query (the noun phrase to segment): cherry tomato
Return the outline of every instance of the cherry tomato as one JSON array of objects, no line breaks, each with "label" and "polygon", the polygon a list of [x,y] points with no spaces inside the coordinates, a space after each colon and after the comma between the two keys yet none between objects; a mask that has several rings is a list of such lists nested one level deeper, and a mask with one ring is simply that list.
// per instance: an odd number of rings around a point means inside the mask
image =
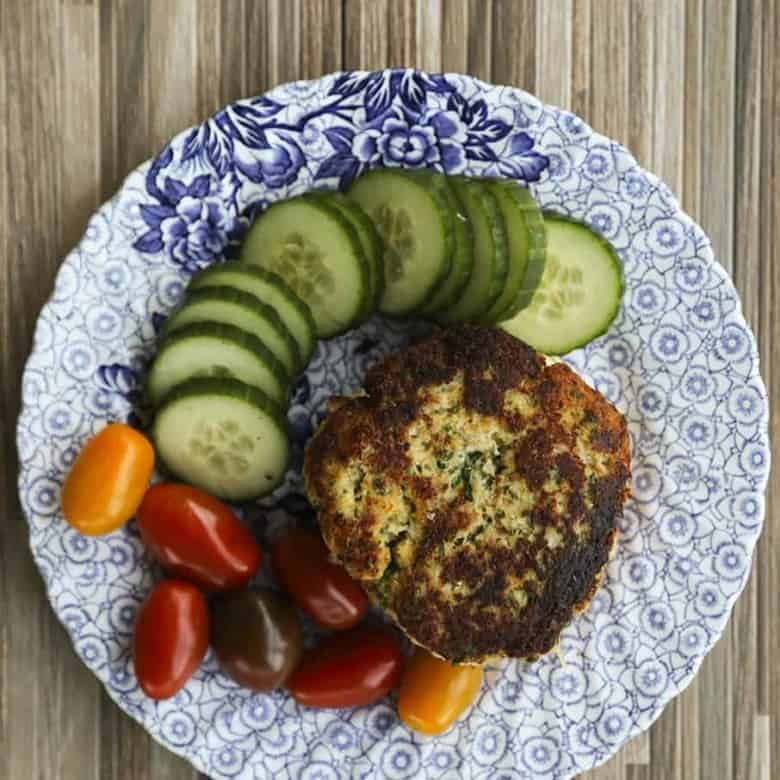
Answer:
[{"label": "cherry tomato", "polygon": [[141,608],[136,625],[133,654],[136,675],[144,692],[153,699],[165,699],[173,696],[183,687],[199,666],[208,649],[208,608],[204,597],[198,588],[189,582],[174,580],[166,580],[157,585]]},{"label": "cherry tomato", "polygon": [[301,625],[294,608],[275,591],[268,589],[259,589],[228,594],[215,602],[212,612],[211,643],[222,669],[242,686],[258,691],[271,690],[283,684],[300,662],[303,650],[303,635]]},{"label": "cherry tomato", "polygon": [[320,625],[326,628],[339,630],[350,628],[358,624],[368,610],[368,599],[360,585],[352,579],[343,567],[330,561],[327,547],[318,533],[302,529],[293,529],[285,534],[272,549],[272,558],[275,571],[284,587],[298,606],[305,611]]},{"label": "cherry tomato", "polygon": [[435,657],[422,648],[418,648],[404,671],[399,697],[399,714],[402,721],[409,727],[426,735],[436,735],[444,733],[472,703],[480,690],[484,670],[479,666],[455,665]]},{"label": "cherry tomato", "polygon": [[208,590],[228,590],[246,587],[262,562],[261,549],[233,512],[223,503],[198,489],[182,484],[158,484],[148,490],[138,510],[138,525],[144,543],[168,572],[177,577],[190,580]]},{"label": "cherry tomato", "polygon": [[332,635],[304,656],[304,660],[288,681],[287,687],[296,701],[302,705],[314,708],[342,708],[366,705],[380,699],[398,684],[401,675],[402,657],[400,645],[397,639],[386,630],[364,626],[345,632]]},{"label": "cherry tomato", "polygon": [[151,477],[154,465],[154,451],[150,442],[140,433],[127,425],[115,423],[107,426],[86,444],[77,458],[63,486],[62,507],[66,521],[84,535],[99,535],[111,532],[123,525],[137,510]]}]

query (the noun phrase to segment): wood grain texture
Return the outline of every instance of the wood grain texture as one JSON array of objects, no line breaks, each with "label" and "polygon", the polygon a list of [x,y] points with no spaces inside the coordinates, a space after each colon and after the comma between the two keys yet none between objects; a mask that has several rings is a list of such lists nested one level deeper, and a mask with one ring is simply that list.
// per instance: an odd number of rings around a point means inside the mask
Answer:
[{"label": "wood grain texture", "polygon": [[[718,259],[736,280],[746,316],[758,336],[763,374],[775,410],[780,402],[780,142],[780,9],[774,0],[1,0],[0,9],[0,503],[0,780],[194,780],[196,771],[161,748],[115,707],[76,657],[46,601],[44,589],[27,550],[27,534],[16,496],[15,420],[18,412],[21,370],[30,345],[37,312],[49,293],[59,260],[78,239],[92,210],[117,189],[125,175],[181,130],[238,97],[261,93],[279,82],[316,76],[345,67],[378,68],[396,64],[470,73],[492,81],[520,86],[579,114],[596,129],[621,141],[680,196],[685,208],[710,234]],[[774,519],[780,505],[780,474],[776,468],[768,493],[766,529],[755,554],[752,576],[725,633],[690,687],[668,706],[657,723],[604,766],[583,776],[591,780],[767,780],[780,775],[780,667],[776,659],[780,605],[780,529]],[[780,421],[771,419],[774,450],[780,441]]]}]

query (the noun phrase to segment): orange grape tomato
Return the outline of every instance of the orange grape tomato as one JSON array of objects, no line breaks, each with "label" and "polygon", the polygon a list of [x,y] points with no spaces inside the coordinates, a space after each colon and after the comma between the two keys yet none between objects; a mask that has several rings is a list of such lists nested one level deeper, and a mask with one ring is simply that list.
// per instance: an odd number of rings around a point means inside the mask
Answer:
[{"label": "orange grape tomato", "polygon": [[436,735],[444,733],[474,701],[480,689],[483,677],[483,668],[478,666],[455,665],[434,656],[422,648],[418,648],[406,667],[402,678],[399,697],[399,716],[408,727],[426,735]]},{"label": "orange grape tomato", "polygon": [[64,484],[62,494],[62,508],[66,521],[81,533],[94,536],[110,533],[123,525],[136,512],[147,489],[154,466],[154,450],[150,442],[139,432],[125,424],[115,423],[107,426],[86,444],[77,458]]}]

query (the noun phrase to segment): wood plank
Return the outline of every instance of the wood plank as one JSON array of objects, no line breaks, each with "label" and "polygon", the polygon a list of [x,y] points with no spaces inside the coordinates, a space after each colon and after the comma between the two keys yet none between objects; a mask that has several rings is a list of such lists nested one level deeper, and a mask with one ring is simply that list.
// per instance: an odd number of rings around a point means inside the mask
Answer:
[{"label": "wood plank", "polygon": [[537,0],[536,9],[536,48],[535,94],[543,102],[570,109],[573,56],[573,41],[572,37],[573,7],[572,0],[562,0],[552,3],[542,0]]},{"label": "wood plank", "polygon": [[572,55],[571,78],[571,110],[580,116],[587,119],[590,109],[590,90],[592,81],[591,70],[591,29],[592,23],[591,0],[572,0]]},{"label": "wood plank", "polygon": [[[442,71],[442,0],[417,0],[414,4],[415,18],[404,25],[410,29],[404,37],[409,41],[406,46],[395,51],[391,45],[390,63],[394,65],[411,65],[430,72]],[[412,6],[410,2],[392,7],[391,14],[396,14],[399,7]],[[393,22],[391,18],[389,25],[393,30]]]},{"label": "wood plank", "polygon": [[[24,25],[21,6],[2,3],[0,7],[0,161],[4,175],[0,179],[0,379],[3,389],[0,399],[0,433],[4,457],[0,462],[0,493],[4,517],[17,517],[20,510],[16,493],[16,459],[14,455],[14,421],[18,413],[19,367],[29,344],[34,303],[27,309],[12,293],[24,269],[10,258],[22,253],[29,240],[28,236],[14,230],[15,223],[33,203],[29,187],[24,182],[11,193],[11,177],[24,175],[27,167],[20,161],[16,141],[24,130],[22,107],[25,97],[24,78],[32,75],[23,55],[30,24]],[[40,613],[37,600],[45,597],[40,582],[36,583],[32,561],[12,552],[15,545],[25,545],[27,533],[23,523],[16,523],[17,528],[7,527],[0,537],[0,719],[0,776],[9,777],[12,770],[21,768],[24,752],[20,740],[33,741],[34,713],[30,697],[16,687],[21,682],[34,685],[36,674],[35,664],[44,660],[35,654]],[[9,630],[13,620],[21,620],[16,631]]]},{"label": "wood plank", "polygon": [[[0,386],[5,388],[9,379],[17,369],[17,365],[10,362],[16,357],[8,341],[11,319],[11,248],[10,191],[8,176],[0,176]],[[8,700],[10,683],[9,666],[12,662],[9,643],[9,623],[6,607],[10,594],[6,578],[0,571],[0,775],[7,775],[8,737]],[[10,137],[8,111],[10,107],[10,86],[8,82],[8,74],[12,67],[8,62],[11,46],[8,35],[11,12],[7,4],[0,4],[0,169],[7,171],[10,152]],[[16,490],[14,480],[16,469],[16,458],[3,458],[0,467],[0,510],[4,514],[18,509],[18,502],[14,495]],[[13,421],[18,411],[18,404],[10,399],[4,391],[0,396],[0,454],[10,453],[14,444]],[[4,535],[0,532],[0,561],[4,561],[6,542]]]},{"label": "wood plank", "polygon": [[147,55],[149,62],[149,75],[150,85],[147,108],[150,119],[150,144],[160,151],[172,137],[196,122],[198,101],[195,78],[176,78],[177,73],[194,73],[196,60],[198,7],[189,0],[169,0],[163,4],[151,2],[149,6],[148,17]]},{"label": "wood plank", "polygon": [[246,54],[249,44],[246,38],[246,30],[243,24],[246,12],[244,0],[222,0],[219,4],[220,14],[218,32],[220,55],[216,70],[220,86],[220,106],[247,96],[246,71]]},{"label": "wood plank", "polygon": [[469,22],[468,5],[467,0],[442,0],[441,45],[441,67],[444,72],[465,73],[468,68],[468,26]]},{"label": "wood plank", "polygon": [[531,93],[535,92],[536,70],[536,0],[493,0],[491,50],[491,78],[495,83],[517,86]]},{"label": "wood plank", "polygon": [[467,0],[468,4],[468,74],[487,81],[491,80],[491,63],[493,47],[492,31],[493,7],[494,0]]},{"label": "wood plank", "polygon": [[[58,182],[55,188],[56,205],[60,212],[58,244],[63,254],[77,243],[83,233],[85,224],[100,202],[100,161],[99,10],[97,4],[80,4],[65,2],[60,6],[59,30],[48,30],[51,57],[60,57],[57,63],[55,107],[59,116],[58,138],[55,142],[59,159]],[[100,743],[98,730],[83,728],[83,723],[97,722],[102,693],[94,678],[85,686],[88,672],[71,675],[70,663],[58,663],[59,658],[55,657],[53,686],[46,694],[49,705],[45,709],[45,726],[53,739],[63,746],[61,750],[51,752],[51,766],[47,775],[67,777],[78,775],[88,778],[98,777]],[[70,659],[74,654],[69,640],[63,641],[64,630],[55,624],[51,629],[61,641],[55,642],[56,656]],[[67,50],[61,43],[69,40]]]},{"label": "wood plank", "polygon": [[373,69],[385,67],[389,60],[389,39],[386,28],[389,11],[389,0],[375,0],[370,3],[362,3],[357,0],[346,0],[344,8],[345,38],[344,45],[344,67],[348,69]]},{"label": "wood plank", "polygon": [[122,0],[118,2],[102,0],[100,6],[101,40],[107,43],[101,47],[101,121],[102,197],[104,201],[114,193],[126,175],[150,156],[149,63],[147,48],[149,20],[149,0]]},{"label": "wood plank", "polygon": [[626,773],[630,767],[645,767],[650,763],[651,755],[651,746],[649,730],[638,735],[631,740],[621,749],[626,767]]},{"label": "wood plank", "polygon": [[[222,39],[223,7],[222,3],[209,0],[197,0],[196,80],[195,84],[196,92],[197,115],[202,118],[214,113],[220,106],[222,88],[221,59],[223,46]],[[246,63],[242,61],[242,80],[246,75]],[[240,48],[242,55],[246,50],[243,44]]]},{"label": "wood plank", "polygon": [[[124,713],[117,706],[107,695],[103,694],[100,700],[99,726],[100,742],[100,757],[98,767],[98,777],[102,780],[106,778],[121,780],[153,780],[150,756],[152,750],[162,750],[160,746],[154,747],[151,738],[143,728]],[[182,769],[190,770],[183,763]],[[170,760],[169,765],[177,762]],[[187,773],[184,778],[190,778]]]},{"label": "wood plank", "polygon": [[578,776],[578,780],[623,780],[624,776],[624,765],[622,756],[618,753],[603,764],[595,769],[583,773]]},{"label": "wood plank", "polygon": [[760,715],[755,718],[751,755],[752,760],[749,777],[753,780],[772,780],[772,746],[771,739],[770,718],[764,715]]},{"label": "wood plank", "polygon": [[[268,66],[270,48],[266,46],[266,41],[273,36],[269,24],[266,0],[245,0],[245,13],[244,26],[246,31],[245,42],[245,81],[248,94],[257,95],[264,93],[274,85]],[[274,27],[273,34],[277,33]]]},{"label": "wood plank", "polygon": [[264,41],[269,53],[267,63],[270,86],[274,86],[298,79],[300,75],[301,49],[301,0],[267,0],[268,35]]},{"label": "wood plank", "polygon": [[701,208],[700,196],[701,190],[700,174],[701,164],[700,140],[702,133],[703,66],[703,0],[686,0],[685,11],[685,32],[686,36],[685,57],[685,117],[684,158],[685,162],[683,196],[683,206],[695,219],[699,219]]},{"label": "wood plank", "polygon": [[[759,645],[759,714],[770,716],[771,774],[776,775],[780,760],[780,666],[777,662],[778,635],[777,616],[780,612],[780,529],[777,518],[780,507],[780,470],[777,463],[780,446],[780,364],[778,340],[777,312],[780,308],[780,202],[777,197],[780,181],[780,59],[777,53],[777,41],[780,34],[780,4],[772,0],[765,0],[761,6],[762,41],[761,94],[762,137],[761,146],[760,197],[757,207],[760,213],[761,237],[759,266],[761,295],[759,337],[762,371],[770,396],[770,431],[775,462],[770,479],[765,527],[757,558],[759,580],[759,619],[765,629]],[[770,763],[767,756],[762,763]]]},{"label": "wood plank", "polygon": [[[27,548],[27,529],[16,498],[16,460],[13,441],[19,394],[20,368],[29,349],[35,317],[41,304],[51,291],[52,278],[68,239],[62,205],[70,193],[64,193],[60,166],[63,98],[61,75],[62,7],[58,4],[2,4],[4,101],[1,105],[3,129],[3,175],[10,188],[4,202],[1,230],[5,250],[0,260],[3,312],[0,336],[0,377],[3,389],[1,427],[4,458],[0,467],[0,490],[3,502],[3,528],[0,561],[1,622],[6,629],[2,635],[2,685],[0,692],[4,752],[0,760],[0,775],[7,777],[59,777],[77,770],[76,756],[80,751],[87,761],[80,774],[88,780],[96,777],[96,751],[98,744],[95,733],[80,729],[77,721],[95,719],[97,698],[95,681],[79,661],[48,606],[41,580],[29,556],[19,553]],[[94,162],[84,185],[95,192]],[[75,721],[67,721],[67,712],[73,712]],[[74,120],[69,114],[70,132]]]},{"label": "wood plank", "polygon": [[114,22],[116,6],[107,0],[100,0],[98,8],[99,46],[99,61],[96,74],[99,82],[99,101],[100,119],[99,123],[100,139],[98,146],[100,157],[100,171],[101,201],[108,200],[116,189],[116,184],[120,176],[115,139],[117,134],[117,77],[115,56],[117,45]]},{"label": "wood plank", "polygon": [[[40,651],[42,639],[46,632],[40,601],[45,598],[40,581],[35,582],[31,561],[14,554],[14,547],[22,550],[28,533],[22,523],[15,528],[9,528],[4,535],[2,568],[3,586],[2,622],[6,625],[25,625],[25,632],[9,632],[4,636],[8,657],[3,676],[3,730],[8,752],[2,759],[9,777],[16,771],[32,768],[37,772],[50,765],[48,753],[28,757],[24,744],[39,746],[42,730],[39,716],[40,698],[36,685],[38,668],[46,660]],[[40,305],[44,293],[34,278],[40,273],[33,267],[33,258],[53,249],[51,235],[31,235],[29,229],[15,230],[16,225],[42,207],[43,217],[56,221],[56,181],[49,194],[39,197],[34,183],[26,175],[39,163],[34,146],[36,139],[31,137],[28,144],[15,143],[5,159],[5,172],[14,189],[13,197],[8,200],[6,253],[0,263],[18,252],[28,264],[9,263],[7,277],[8,291],[19,289],[29,290]],[[34,8],[15,5],[4,11],[4,23],[15,35],[5,35],[4,48],[8,105],[4,114],[8,137],[20,140],[34,118],[34,103],[39,94],[28,87],[39,73],[36,62],[23,56],[31,47],[43,44],[36,36]],[[9,295],[6,299],[8,325],[4,330],[1,354],[4,363],[9,360],[3,377],[17,390],[16,368],[30,342],[33,313]],[[16,400],[4,393],[3,413],[8,413],[8,429],[4,431],[4,451],[12,452],[13,433],[11,422],[18,410]],[[4,494],[14,495],[15,474],[14,459],[10,458],[2,463]],[[55,70],[52,66],[47,75],[50,81],[40,98],[50,111],[56,110]],[[54,684],[52,670],[43,668],[39,674],[50,685]],[[22,333],[15,334],[11,324],[20,319]],[[14,500],[9,509],[18,511],[18,503]]]},{"label": "wood plank", "polygon": [[591,7],[590,40],[590,100],[585,118],[597,132],[616,139],[628,138],[630,109],[629,100],[630,83],[628,66],[630,5],[626,2],[615,5],[606,0],[594,0]]},{"label": "wood plank", "polygon": [[700,155],[706,155],[707,163],[717,161],[718,165],[702,164],[701,173],[702,221],[711,238],[717,259],[733,277],[734,269],[733,234],[733,193],[724,186],[724,181],[733,181],[734,170],[735,106],[735,70],[736,0],[712,0],[704,5],[702,50],[703,58],[702,100],[705,107],[702,114]]},{"label": "wood plank", "polygon": [[59,45],[56,50],[60,56],[60,81],[58,87],[60,107],[60,144],[69,152],[62,155],[61,176],[62,191],[68,193],[68,206],[69,218],[62,221],[60,240],[62,246],[71,247],[77,243],[91,214],[100,205],[101,151],[100,126],[100,65],[99,42],[100,23],[97,5],[66,3],[62,5],[61,34],[69,43],[67,50]]},{"label": "wood plank", "polygon": [[[631,0],[629,5],[628,24],[628,48],[630,52],[627,83],[630,87],[630,108],[628,112],[628,133],[623,142],[642,166],[654,169],[656,161],[653,156],[653,140],[655,136],[655,43],[656,36],[666,39],[666,28],[660,25],[657,31],[655,22],[661,8],[668,3],[664,2],[649,4],[640,0]],[[659,63],[659,69],[664,68],[667,63]]]},{"label": "wood plank", "polygon": [[196,70],[197,117],[202,120],[225,104],[247,96],[247,71],[248,31],[245,22],[247,15],[246,0],[198,0],[196,16]]},{"label": "wood plank", "polygon": [[[744,315],[754,329],[760,323],[760,211],[754,207],[761,197],[761,62],[762,58],[760,0],[742,0],[737,7],[736,30],[736,74],[735,115],[734,156],[734,237],[736,258],[735,283],[740,293]],[[758,710],[758,634],[760,627],[758,620],[758,575],[754,568],[745,590],[736,604],[729,626],[728,638],[734,673],[733,683],[738,695],[734,701],[734,780],[750,780],[757,776],[758,758],[754,751],[762,745],[753,737],[758,725],[755,714]]]},{"label": "wood plank", "polygon": [[685,108],[686,28],[685,5],[677,0],[662,0],[654,5],[655,13],[647,22],[655,24],[653,67],[653,84],[652,103],[645,104],[648,116],[652,117],[653,135],[652,168],[682,201],[683,195],[684,164],[685,120]]},{"label": "wood plank", "polygon": [[302,55],[301,78],[312,78],[339,70],[342,66],[342,4],[340,0],[304,0],[301,13],[302,28],[309,33],[302,37]]},{"label": "wood plank", "polygon": [[387,16],[384,21],[383,33],[387,38],[387,59],[383,65],[387,67],[397,67],[422,66],[417,58],[418,52],[417,45],[418,35],[423,35],[426,22],[422,8],[422,4],[415,0],[395,0],[387,4]]}]

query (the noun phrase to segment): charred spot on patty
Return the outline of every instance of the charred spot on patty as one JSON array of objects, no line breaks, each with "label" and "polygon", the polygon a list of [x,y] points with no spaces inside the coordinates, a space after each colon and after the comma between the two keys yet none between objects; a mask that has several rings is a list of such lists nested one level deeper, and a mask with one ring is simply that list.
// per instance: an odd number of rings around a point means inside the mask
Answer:
[{"label": "charred spot on patty", "polygon": [[617,522],[628,494],[630,459],[626,423],[620,412],[562,363],[547,366],[542,355],[500,330],[468,325],[445,330],[383,361],[368,372],[364,394],[335,405],[306,450],[304,471],[307,489],[329,549],[412,640],[453,661],[477,663],[498,655],[535,659],[552,649],[563,627],[585,607],[594,594],[613,549]]}]

